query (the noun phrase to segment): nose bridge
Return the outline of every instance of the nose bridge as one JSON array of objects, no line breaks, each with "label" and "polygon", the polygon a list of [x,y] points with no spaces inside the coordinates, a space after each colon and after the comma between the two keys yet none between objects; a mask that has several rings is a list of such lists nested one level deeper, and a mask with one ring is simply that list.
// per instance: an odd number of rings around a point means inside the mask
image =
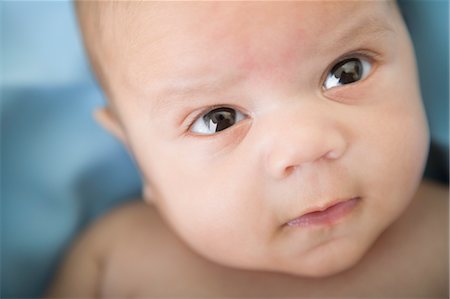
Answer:
[{"label": "nose bridge", "polygon": [[267,119],[265,123],[268,127],[264,130],[265,148],[263,152],[262,158],[267,171],[273,176],[280,178],[284,177],[294,169],[303,165],[321,160],[335,160],[342,156],[347,147],[347,142],[336,118],[327,108],[322,105],[293,105],[287,109],[279,109],[266,115]]}]

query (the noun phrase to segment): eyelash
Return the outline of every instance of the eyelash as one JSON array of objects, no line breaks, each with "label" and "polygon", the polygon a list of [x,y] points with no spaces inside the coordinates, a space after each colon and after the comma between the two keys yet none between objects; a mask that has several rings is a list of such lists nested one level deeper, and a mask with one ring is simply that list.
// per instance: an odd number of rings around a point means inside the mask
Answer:
[{"label": "eyelash", "polygon": [[[368,60],[372,64],[372,68],[367,76],[370,76],[374,71],[376,67],[377,62],[381,59],[379,54],[369,50],[360,50],[356,51],[351,51],[346,54],[340,56],[329,64],[325,72],[321,76],[319,80],[318,86],[319,90],[326,91],[323,86],[324,83],[328,75],[334,67],[339,63],[345,60],[352,58],[360,58]],[[367,80],[366,78],[361,81]]]},{"label": "eyelash", "polygon": [[186,118],[186,122],[185,120],[186,125],[184,126],[183,131],[187,132],[193,135],[200,137],[211,137],[216,135],[221,132],[218,132],[211,135],[203,134],[199,134],[192,132],[191,131],[192,128],[194,124],[197,120],[205,115],[211,111],[212,111],[219,108],[228,108],[233,109],[240,112],[248,118],[250,114],[246,112],[244,112],[245,110],[239,107],[227,104],[217,104],[215,105],[209,106],[204,109],[202,109],[197,113],[194,114],[190,117]]}]

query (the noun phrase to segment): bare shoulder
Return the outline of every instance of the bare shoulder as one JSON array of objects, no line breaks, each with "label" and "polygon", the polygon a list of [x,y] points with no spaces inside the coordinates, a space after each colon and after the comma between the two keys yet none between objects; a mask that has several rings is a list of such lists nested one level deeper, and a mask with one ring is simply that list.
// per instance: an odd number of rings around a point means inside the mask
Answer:
[{"label": "bare shoulder", "polygon": [[440,257],[445,264],[445,273],[448,277],[448,263],[449,219],[449,186],[430,181],[423,181],[417,193],[416,200],[416,206],[413,210],[414,219],[410,219],[411,222],[421,218],[424,218],[422,227],[417,230],[423,233],[427,246],[435,251],[436,257]]},{"label": "bare shoulder", "polygon": [[155,218],[159,218],[159,217],[155,209],[144,202],[142,199],[126,202],[107,212],[106,214],[102,216],[93,224],[91,229],[105,241],[110,245],[112,245],[108,242],[116,242],[118,238],[125,238],[130,236],[130,229],[133,229],[134,232],[138,232],[135,230],[143,230],[151,224],[155,224]]},{"label": "bare shoulder", "polygon": [[435,257],[445,258],[448,259],[448,243],[449,195],[448,186],[437,183],[432,181],[424,180],[420,185],[416,193],[410,206],[397,226],[402,235],[405,235],[405,231],[410,231],[410,235],[416,240],[417,248],[425,252],[435,253]]},{"label": "bare shoulder", "polygon": [[93,244],[100,256],[101,254],[105,266],[115,261],[124,257],[129,257],[129,251],[135,251],[136,248],[149,248],[161,243],[161,239],[171,235],[167,227],[161,218],[155,207],[146,203],[142,199],[138,199],[124,203],[107,212],[91,225],[87,232],[95,244]]},{"label": "bare shoulder", "polygon": [[[80,235],[76,241],[76,243],[85,243],[95,251],[97,256],[101,257],[108,255],[111,250],[118,244],[139,232],[139,231],[148,228],[151,223],[155,213],[151,207],[146,204],[143,200],[133,200],[121,204],[108,211],[104,214],[100,216],[90,224],[84,232]],[[129,231],[133,232],[131,235]]]},{"label": "bare shoulder", "polygon": [[104,269],[111,254],[118,245],[127,240],[130,230],[136,231],[137,229],[147,227],[152,218],[147,216],[153,212],[143,201],[131,201],[123,204],[95,220],[85,231],[75,238],[58,268],[55,276],[51,284],[46,293],[46,297],[75,297],[73,296],[96,297],[102,293],[101,287],[104,277]]},{"label": "bare shoulder", "polygon": [[420,184],[414,196],[410,205],[404,214],[397,223],[397,227],[406,229],[414,227],[414,230],[419,232],[426,231],[426,235],[430,236],[437,235],[441,235],[448,231],[449,201],[449,190],[448,186],[428,180],[423,180]]},{"label": "bare shoulder", "polygon": [[449,187],[445,185],[435,182],[427,180],[424,180],[420,185],[414,199],[413,206],[413,212],[415,216],[419,213],[426,217],[427,220],[432,221],[436,225],[444,229],[448,229],[449,198]]},{"label": "bare shoulder", "polygon": [[418,194],[420,195],[427,196],[431,199],[434,198],[439,200],[443,200],[448,202],[449,190],[449,186],[444,184],[429,180],[423,180],[420,185],[418,190]]},{"label": "bare shoulder", "polygon": [[[443,290],[448,294],[448,279],[449,271],[448,267],[449,249],[449,186],[438,183],[432,181],[424,180],[420,185],[411,205],[405,216],[398,226],[398,239],[413,244],[410,248],[411,252],[410,260],[413,260],[421,271],[422,282],[430,282],[430,288]],[[427,280],[423,279],[425,277],[429,278]]]}]

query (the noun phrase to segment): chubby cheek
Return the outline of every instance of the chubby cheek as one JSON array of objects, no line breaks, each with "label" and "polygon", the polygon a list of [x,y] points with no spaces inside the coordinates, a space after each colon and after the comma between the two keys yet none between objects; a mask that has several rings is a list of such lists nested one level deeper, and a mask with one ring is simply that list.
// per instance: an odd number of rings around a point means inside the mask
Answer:
[{"label": "chubby cheek", "polygon": [[[214,260],[229,264],[228,258],[233,255],[230,244],[239,244],[240,248],[248,249],[254,247],[249,243],[254,243],[256,237],[248,222],[252,217],[258,213],[258,205],[252,204],[249,200],[254,198],[242,189],[242,181],[238,183],[239,176],[236,172],[236,166],[234,161],[209,158],[202,154],[194,152],[183,155],[168,148],[159,151],[158,159],[147,158],[147,167],[152,185],[157,186],[157,194],[153,200],[161,214],[179,236],[189,245],[204,256]],[[233,256],[232,260],[236,261],[240,257]],[[151,176],[154,172],[155,176]]]},{"label": "chubby cheek", "polygon": [[368,196],[372,199],[373,210],[379,219],[383,219],[386,226],[396,219],[405,209],[410,202],[421,180],[428,150],[429,136],[425,115],[418,93],[404,91],[401,98],[396,98],[388,105],[382,107],[368,119],[366,128],[364,145],[366,148],[365,152],[371,155],[363,154],[367,162],[360,176],[368,178],[367,183]]}]

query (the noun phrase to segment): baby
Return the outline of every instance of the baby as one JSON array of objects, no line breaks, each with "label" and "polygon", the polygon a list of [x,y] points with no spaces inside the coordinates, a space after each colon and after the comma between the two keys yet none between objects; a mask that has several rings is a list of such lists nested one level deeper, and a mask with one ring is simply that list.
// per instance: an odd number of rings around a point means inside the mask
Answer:
[{"label": "baby", "polygon": [[95,113],[97,120],[124,143],[136,161],[142,174],[144,199],[126,204],[103,217],[75,242],[48,293],[48,297],[176,297],[300,297],[444,297],[448,297],[448,188],[421,179],[428,152],[429,134],[418,82],[414,53],[410,38],[395,1],[371,1],[311,2],[78,2],[76,6],[84,39],[94,70],[108,100],[108,105]]}]

